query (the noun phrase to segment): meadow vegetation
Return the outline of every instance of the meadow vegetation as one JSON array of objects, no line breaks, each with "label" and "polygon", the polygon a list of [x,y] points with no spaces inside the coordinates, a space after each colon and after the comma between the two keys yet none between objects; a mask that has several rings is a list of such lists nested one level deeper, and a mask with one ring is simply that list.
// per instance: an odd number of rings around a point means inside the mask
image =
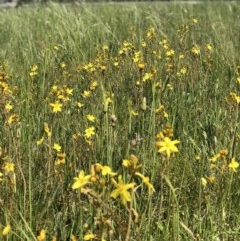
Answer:
[{"label": "meadow vegetation", "polygon": [[0,225],[0,240],[54,241],[79,240],[113,241],[204,240],[240,240],[240,178],[239,173],[240,151],[239,111],[240,95],[240,6],[235,3],[214,3],[190,5],[154,3],[61,5],[54,4],[38,7],[28,7],[16,9],[0,10]]}]

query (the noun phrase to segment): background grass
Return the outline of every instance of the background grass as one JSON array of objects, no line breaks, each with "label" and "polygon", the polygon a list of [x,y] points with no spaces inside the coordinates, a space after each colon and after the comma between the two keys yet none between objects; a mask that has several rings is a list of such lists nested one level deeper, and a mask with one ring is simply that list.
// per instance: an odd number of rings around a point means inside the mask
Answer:
[{"label": "background grass", "polygon": [[[149,198],[143,188],[136,202],[137,211],[141,215],[139,223],[134,224],[130,240],[236,240],[240,239],[239,220],[239,175],[231,171],[227,166],[233,156],[239,161],[238,104],[231,103],[230,92],[238,93],[239,87],[236,81],[239,76],[239,37],[240,18],[238,4],[215,3],[190,5],[155,3],[113,4],[97,4],[67,5],[49,4],[41,7],[0,10],[0,52],[2,81],[8,84],[9,92],[1,86],[0,106],[1,110],[0,121],[1,125],[0,132],[1,160],[3,180],[0,184],[0,221],[2,225],[11,224],[12,230],[8,237],[3,238],[10,240],[35,240],[39,230],[43,228],[47,231],[49,241],[54,234],[58,240],[70,240],[70,235],[74,233],[81,241],[84,234],[91,229],[94,233],[97,228],[96,221],[97,209],[87,198],[81,197],[71,189],[73,179],[81,168],[89,173],[90,166],[96,162],[111,166],[113,170],[121,172],[123,159],[134,153],[143,164],[143,171],[150,179],[157,191]],[[173,130],[173,138],[180,140],[179,152],[167,162],[163,156],[155,151],[156,134],[165,129],[169,125]],[[52,113],[50,105],[57,99],[51,88],[56,85],[61,89],[71,88],[74,92],[64,104],[61,113]],[[113,223],[115,233],[106,240],[125,240],[126,216],[121,206],[113,203],[112,207],[121,219],[118,224]],[[66,154],[66,165],[55,166],[56,152],[52,147],[54,143],[59,143]],[[90,146],[78,133],[83,134],[85,129],[93,125],[97,131],[94,140]],[[217,163],[214,169],[208,160],[223,149],[229,150],[226,160]],[[133,54],[139,50],[144,57],[144,68],[141,72],[132,60]],[[16,185],[13,181],[13,173],[4,171],[5,162],[14,162],[15,168]],[[84,98],[82,94],[95,80],[99,86],[92,92],[89,98]],[[169,58],[165,55],[167,51],[160,43],[164,38],[168,40],[169,49],[174,50],[174,56]],[[124,55],[119,54],[125,40],[132,45]],[[200,179],[214,176],[215,180],[204,187]],[[155,73],[150,81],[142,82],[143,73]],[[52,133],[51,138],[47,138],[43,128],[46,122]],[[190,51],[195,44],[201,48],[200,54],[196,56]],[[163,105],[168,119],[154,111]],[[16,114],[19,118],[9,126],[7,122],[11,114]],[[109,96],[114,101],[104,110],[103,101]],[[86,118],[87,113],[96,116],[96,122],[92,125]],[[91,62],[96,71],[84,70],[83,66],[87,65]],[[33,64],[38,66],[35,76],[29,77]],[[15,107],[9,113],[5,108],[6,103],[11,103]],[[205,50],[206,44],[211,44],[213,48],[211,55]],[[151,27],[154,28],[154,37],[147,37]],[[184,66],[187,70],[187,74],[178,74]],[[45,135],[45,142],[41,145],[36,144]],[[108,45],[109,51],[102,50],[103,45]],[[145,97],[147,108],[141,108]],[[121,65],[117,68],[113,65],[116,60]],[[76,107],[79,102],[85,105],[81,108]],[[142,41],[146,41],[147,47],[142,47]],[[138,112],[137,116],[132,115],[132,110]],[[178,59],[181,54],[186,57],[182,60]],[[161,50],[161,58],[155,53]],[[100,66],[107,66],[107,71],[103,70]],[[117,118],[116,124],[112,116]],[[67,67],[62,66],[63,61]]]}]

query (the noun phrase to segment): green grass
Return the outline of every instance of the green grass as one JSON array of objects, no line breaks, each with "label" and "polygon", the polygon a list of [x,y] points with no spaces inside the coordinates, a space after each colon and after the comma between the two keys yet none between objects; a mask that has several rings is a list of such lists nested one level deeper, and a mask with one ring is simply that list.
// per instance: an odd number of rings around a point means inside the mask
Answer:
[{"label": "green grass", "polygon": [[[128,4],[95,4],[69,5],[49,4],[45,6],[0,10],[0,148],[0,236],[0,240],[46,240],[38,235],[41,230],[46,230],[47,240],[74,240],[73,234],[78,240],[87,240],[85,234],[92,232],[97,240],[180,240],[236,240],[240,239],[239,190],[239,172],[235,173],[229,164],[233,158],[240,162],[239,141],[239,81],[240,75],[239,42],[240,8],[237,3],[171,4],[153,2]],[[103,176],[96,167],[96,163],[111,167],[112,171],[122,175],[125,184],[135,182],[135,189],[128,189],[131,199],[125,207],[118,198],[114,199],[111,195],[115,188],[113,178],[117,181],[117,177]],[[173,140],[179,140],[178,152],[167,157],[165,152],[158,153],[159,132]],[[92,178],[85,188],[85,194],[71,188],[81,169]],[[156,191],[148,196],[148,189],[136,172],[149,177]],[[127,168],[122,165],[124,159],[133,160],[135,155],[139,162]],[[53,107],[57,102],[62,104],[60,112],[54,113]],[[95,127],[95,133],[87,139],[86,134],[90,127]],[[3,237],[2,231],[9,224],[12,230]],[[65,163],[57,165],[58,161],[63,161],[62,153],[66,154]],[[52,147],[58,143],[62,149],[58,152]],[[192,52],[194,46],[200,49],[199,55]],[[93,123],[86,117],[90,114],[96,118]],[[208,160],[219,154],[217,161]],[[89,91],[90,97],[84,96],[84,91]],[[151,76],[145,82],[146,73]],[[209,43],[213,50],[206,49]],[[42,144],[36,143],[44,137]],[[143,69],[137,65],[144,64]]]}]

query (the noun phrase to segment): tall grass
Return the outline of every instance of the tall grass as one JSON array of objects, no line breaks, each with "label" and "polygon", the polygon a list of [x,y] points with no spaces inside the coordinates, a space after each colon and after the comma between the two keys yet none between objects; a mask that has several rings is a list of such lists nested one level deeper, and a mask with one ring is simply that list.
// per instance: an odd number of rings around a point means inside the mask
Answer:
[{"label": "tall grass", "polygon": [[[0,10],[0,112],[0,151],[0,231],[0,240],[91,240],[109,240],[238,240],[240,236],[239,223],[239,177],[238,173],[239,149],[239,88],[240,84],[239,41],[239,8],[238,4],[214,3],[190,5],[155,3],[148,4],[98,4],[66,5],[50,4],[40,7]],[[131,198],[124,205],[119,198],[114,198],[113,192],[120,173],[125,184],[135,183],[135,187],[127,190]],[[159,142],[163,143],[167,138],[172,141],[179,140],[174,153],[160,152]],[[84,171],[89,183],[79,190],[72,188],[80,171]],[[101,171],[104,166],[119,174],[102,175]],[[147,184],[141,181],[140,174],[150,178]],[[156,192],[147,193],[151,183]]]}]

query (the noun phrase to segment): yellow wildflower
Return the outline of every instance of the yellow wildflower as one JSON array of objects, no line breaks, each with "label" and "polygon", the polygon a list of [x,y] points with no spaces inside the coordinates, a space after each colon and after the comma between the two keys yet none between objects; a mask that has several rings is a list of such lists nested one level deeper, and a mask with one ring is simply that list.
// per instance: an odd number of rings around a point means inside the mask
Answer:
[{"label": "yellow wildflower", "polygon": [[13,114],[8,118],[7,123],[9,125],[10,125],[14,122],[17,122],[19,120],[19,116],[17,114]]},{"label": "yellow wildflower", "polygon": [[90,85],[89,89],[90,87],[90,90],[93,90],[91,91],[95,90],[98,84],[97,81],[93,81]]},{"label": "yellow wildflower", "polygon": [[78,108],[81,108],[85,105],[79,102],[77,102],[76,105]]},{"label": "yellow wildflower", "polygon": [[56,150],[58,152],[62,151],[61,150],[61,146],[59,144],[55,143],[54,142],[53,149]]},{"label": "yellow wildflower", "polygon": [[57,101],[54,103],[50,103],[50,105],[53,109],[52,112],[55,113],[63,111],[62,110],[62,104]]},{"label": "yellow wildflower", "polygon": [[43,143],[44,139],[44,137],[41,138],[41,139],[37,141],[37,145],[41,145]]},{"label": "yellow wildflower", "polygon": [[142,47],[146,47],[147,45],[148,44],[144,41],[142,41],[141,44]]},{"label": "yellow wildflower", "polygon": [[66,67],[66,63],[65,62],[61,62],[60,64],[61,68],[65,68]]},{"label": "yellow wildflower", "polygon": [[95,136],[95,128],[93,127],[92,127],[85,129],[84,134],[84,136],[87,138],[91,138],[94,134]]},{"label": "yellow wildflower", "polygon": [[71,235],[71,241],[77,241],[77,238],[73,235]]},{"label": "yellow wildflower", "polygon": [[193,17],[192,21],[195,25],[196,24],[198,23],[198,19],[194,18]]},{"label": "yellow wildflower", "polygon": [[91,175],[85,175],[84,171],[82,169],[79,173],[78,177],[74,177],[75,183],[72,185],[72,189],[80,189],[81,193],[83,191],[83,187],[87,184],[89,183],[89,179],[91,178]]},{"label": "yellow wildflower", "polygon": [[95,118],[96,119],[94,115],[87,114],[89,115],[86,116],[89,121],[94,122],[95,122]]},{"label": "yellow wildflower", "polygon": [[146,82],[148,80],[152,80],[150,79],[154,76],[150,73],[145,73],[145,74],[142,79],[143,82]]},{"label": "yellow wildflower", "polygon": [[95,238],[95,235],[92,233],[88,233],[90,234],[86,234],[83,239],[85,241],[87,241]]},{"label": "yellow wildflower", "polygon": [[187,69],[184,67],[180,69],[180,73],[183,75],[187,73]]},{"label": "yellow wildflower", "polygon": [[178,152],[178,148],[175,145],[181,142],[177,140],[173,140],[173,142],[169,137],[165,137],[164,136],[163,141],[160,141],[156,142],[156,145],[158,149],[158,152],[166,152],[168,158],[170,157],[171,153],[173,153]]},{"label": "yellow wildflower", "polygon": [[55,165],[64,165],[66,161],[65,162],[66,154],[67,153],[57,153],[57,158],[55,162]]},{"label": "yellow wildflower", "polygon": [[133,110],[131,110],[131,115],[136,116],[138,116],[138,112]]},{"label": "yellow wildflower", "polygon": [[237,78],[237,82],[240,86],[240,77]]},{"label": "yellow wildflower", "polygon": [[180,54],[179,57],[179,59],[184,59],[185,55],[184,57],[184,54]]},{"label": "yellow wildflower", "polygon": [[127,168],[134,169],[132,170],[136,170],[140,168],[141,168],[141,164],[138,165],[138,160],[137,156],[136,156],[132,154],[128,159],[124,159],[122,163],[123,166]]},{"label": "yellow wildflower", "polygon": [[7,103],[5,106],[5,110],[8,112],[13,109],[13,105],[11,103]]},{"label": "yellow wildflower", "polygon": [[8,224],[9,225],[5,226],[2,232],[2,235],[5,236],[10,232],[11,228],[12,227]]},{"label": "yellow wildflower", "polygon": [[226,157],[228,154],[228,150],[224,149],[223,149],[219,151],[220,156],[221,157],[219,158],[226,159]]},{"label": "yellow wildflower", "polygon": [[103,166],[102,169],[102,174],[103,176],[107,175],[114,176],[118,174],[116,173],[111,171],[113,170],[108,166]]},{"label": "yellow wildflower", "polygon": [[205,186],[206,188],[207,182],[207,180],[203,177],[201,178],[201,182],[204,188]]},{"label": "yellow wildflower", "polygon": [[4,163],[3,169],[7,172],[14,172],[14,168],[15,164],[11,162],[8,162]]},{"label": "yellow wildflower", "polygon": [[175,51],[171,49],[167,51],[166,54],[167,57],[171,57],[174,56],[175,52]]},{"label": "yellow wildflower", "polygon": [[232,158],[232,159],[228,166],[230,168],[235,172],[237,172],[237,170],[235,170],[239,167],[239,163],[234,159],[236,158]]},{"label": "yellow wildflower", "polygon": [[38,236],[37,235],[37,240],[40,241],[45,241],[46,237],[46,231],[43,229],[41,229],[41,230]]},{"label": "yellow wildflower", "polygon": [[57,241],[57,240],[56,236],[53,236],[52,239],[52,241]]},{"label": "yellow wildflower", "polygon": [[192,47],[191,52],[196,55],[199,55],[200,53],[200,49],[198,45],[196,45]]},{"label": "yellow wildflower", "polygon": [[29,74],[30,77],[33,77],[37,75],[38,73],[37,74],[38,66],[37,65],[33,65],[31,68],[31,70]]},{"label": "yellow wildflower", "polygon": [[108,51],[109,49],[108,45],[104,44],[102,48],[104,52],[105,51]]},{"label": "yellow wildflower", "polygon": [[213,183],[215,180],[215,176],[211,175],[213,176],[209,176],[208,179],[210,183]]},{"label": "yellow wildflower", "polygon": [[210,44],[206,44],[205,49],[210,52],[211,50],[212,52],[212,45]]},{"label": "yellow wildflower", "polygon": [[49,128],[47,123],[44,123],[44,131],[46,132],[48,137],[51,137],[51,132]]},{"label": "yellow wildflower", "polygon": [[91,92],[89,91],[87,91],[85,90],[82,95],[85,99],[86,98],[90,97]]},{"label": "yellow wildflower", "polygon": [[122,203],[125,207],[128,201],[129,203],[131,200],[131,196],[129,192],[128,193],[128,189],[132,189],[135,185],[135,183],[124,184],[121,175],[119,175],[118,178],[118,184],[113,178],[112,180],[113,184],[117,188],[112,191],[110,196],[114,198],[115,200],[119,195]]},{"label": "yellow wildflower", "polygon": [[68,95],[72,95],[73,93],[73,89],[67,88],[66,87],[65,91],[67,94]]},{"label": "yellow wildflower", "polygon": [[213,157],[209,159],[211,162],[216,162],[217,160],[218,159],[219,159],[221,155],[220,154],[220,153],[217,154],[213,156]]},{"label": "yellow wildflower", "polygon": [[144,63],[140,62],[139,64],[138,62],[138,67],[140,70],[144,69],[145,66]]},{"label": "yellow wildflower", "polygon": [[153,186],[150,182],[150,181],[149,177],[145,177],[145,176],[138,172],[136,172],[136,175],[140,177],[145,185],[149,188],[148,189],[149,197],[154,191],[155,193],[155,190]]}]

